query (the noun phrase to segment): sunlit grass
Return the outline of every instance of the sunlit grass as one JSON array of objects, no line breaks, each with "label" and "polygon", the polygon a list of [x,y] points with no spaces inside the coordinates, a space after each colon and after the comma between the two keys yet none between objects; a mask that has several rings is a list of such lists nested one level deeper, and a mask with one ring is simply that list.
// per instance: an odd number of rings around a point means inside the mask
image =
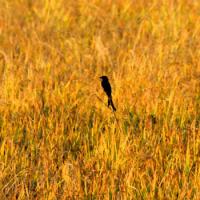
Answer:
[{"label": "sunlit grass", "polygon": [[[0,192],[1,199],[200,199],[200,132],[199,128],[200,118],[200,37],[200,2],[182,0],[176,1],[145,1],[119,0],[104,1],[94,0],[90,1],[22,0],[0,0],[0,7]],[[99,75],[107,75],[112,85],[113,93],[113,100],[117,109],[116,115],[106,106],[107,99],[100,85]]]}]

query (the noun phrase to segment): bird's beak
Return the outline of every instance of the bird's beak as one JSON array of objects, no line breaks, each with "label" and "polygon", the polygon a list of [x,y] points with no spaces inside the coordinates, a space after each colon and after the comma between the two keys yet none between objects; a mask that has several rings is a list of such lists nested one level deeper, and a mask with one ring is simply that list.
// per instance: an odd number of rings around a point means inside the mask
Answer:
[{"label": "bird's beak", "polygon": [[102,79],[102,77],[99,77],[99,79]]}]

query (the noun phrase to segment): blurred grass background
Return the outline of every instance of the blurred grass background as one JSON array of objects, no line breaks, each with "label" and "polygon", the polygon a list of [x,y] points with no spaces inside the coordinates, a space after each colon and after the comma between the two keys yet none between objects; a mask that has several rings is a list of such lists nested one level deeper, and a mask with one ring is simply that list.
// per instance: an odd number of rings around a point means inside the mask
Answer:
[{"label": "blurred grass background", "polygon": [[[196,0],[172,0],[166,1],[152,0],[148,1],[142,0],[67,0],[0,0],[0,195],[1,199],[188,199],[199,199],[200,195],[200,49],[200,2]],[[112,85],[113,91],[113,100],[117,109],[116,116],[105,105],[107,101],[98,77],[102,75],[107,75]]]}]

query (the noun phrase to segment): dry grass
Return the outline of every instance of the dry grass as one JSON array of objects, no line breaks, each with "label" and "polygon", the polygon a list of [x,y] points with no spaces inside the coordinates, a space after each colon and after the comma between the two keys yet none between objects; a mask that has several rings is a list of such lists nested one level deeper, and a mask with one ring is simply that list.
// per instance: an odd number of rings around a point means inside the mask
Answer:
[{"label": "dry grass", "polygon": [[[70,0],[0,0],[0,195],[1,199],[139,199],[199,199],[200,195],[200,33],[200,3],[196,0],[172,0],[168,1],[152,0],[148,1],[142,0],[82,0],[78,1]],[[98,79],[102,75],[108,75],[113,87],[113,98],[117,108],[116,116],[105,106],[106,100]]]}]

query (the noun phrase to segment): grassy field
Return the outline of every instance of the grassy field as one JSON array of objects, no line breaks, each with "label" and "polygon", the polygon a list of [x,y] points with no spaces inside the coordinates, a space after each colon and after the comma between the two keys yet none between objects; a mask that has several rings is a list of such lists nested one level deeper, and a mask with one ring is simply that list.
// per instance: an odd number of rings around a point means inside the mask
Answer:
[{"label": "grassy field", "polygon": [[[71,199],[116,199],[120,200],[133,199],[155,200],[162,199],[193,199],[198,200],[200,196],[200,13],[200,2],[193,0],[86,0],[0,0],[0,199],[36,199],[40,200]],[[117,109],[115,114],[107,106],[107,98],[101,87],[99,76],[108,75],[113,89],[113,100]]]}]

